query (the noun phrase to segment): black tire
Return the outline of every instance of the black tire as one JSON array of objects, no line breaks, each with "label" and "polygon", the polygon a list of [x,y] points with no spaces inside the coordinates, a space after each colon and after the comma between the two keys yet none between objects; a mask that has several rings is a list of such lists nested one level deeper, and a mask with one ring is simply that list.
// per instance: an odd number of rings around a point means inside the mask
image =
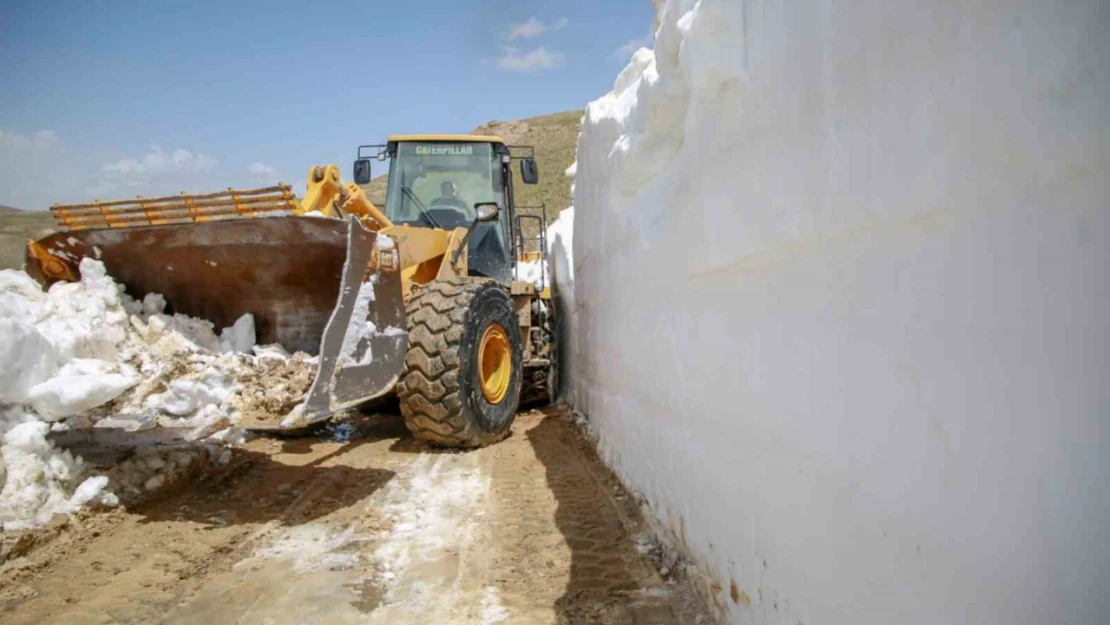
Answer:
[{"label": "black tire", "polygon": [[[492,280],[466,277],[431,282],[414,294],[406,307],[408,321],[409,347],[398,388],[401,409],[406,425],[416,438],[438,446],[471,448],[484,446],[502,440],[508,433],[518,407],[522,382],[522,337],[512,301],[507,291]],[[479,344],[484,332],[494,323],[500,324],[508,338],[511,355],[511,369],[508,386],[503,399],[495,405],[489,402],[481,389],[478,356]]]}]

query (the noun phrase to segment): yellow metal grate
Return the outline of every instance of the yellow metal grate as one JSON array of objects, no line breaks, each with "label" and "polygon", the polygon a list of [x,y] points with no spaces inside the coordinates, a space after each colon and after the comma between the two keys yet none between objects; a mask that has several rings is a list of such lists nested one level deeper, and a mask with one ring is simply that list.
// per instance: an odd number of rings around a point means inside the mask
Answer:
[{"label": "yellow metal grate", "polygon": [[289,185],[280,184],[276,186],[254,189],[230,189],[222,192],[192,195],[183,193],[175,196],[108,201],[96,201],[92,203],[67,205],[54,204],[50,209],[60,227],[70,230],[131,227],[208,221],[218,219],[253,218],[262,214],[295,210],[299,204]]}]

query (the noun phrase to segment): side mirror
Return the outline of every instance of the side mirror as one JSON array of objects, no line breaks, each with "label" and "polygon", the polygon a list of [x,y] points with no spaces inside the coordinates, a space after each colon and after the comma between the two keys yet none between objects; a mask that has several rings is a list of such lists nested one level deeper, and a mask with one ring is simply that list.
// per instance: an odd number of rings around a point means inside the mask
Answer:
[{"label": "side mirror", "polygon": [[367,158],[360,158],[354,162],[354,179],[357,184],[361,185],[368,184],[371,180],[371,161]]},{"label": "side mirror", "polygon": [[500,208],[498,204],[494,202],[484,202],[475,204],[476,218],[478,222],[491,222],[498,219]]},{"label": "side mirror", "polygon": [[537,184],[539,180],[538,167],[534,159],[530,157],[528,158],[521,159],[520,164],[520,168],[522,179],[525,184]]}]

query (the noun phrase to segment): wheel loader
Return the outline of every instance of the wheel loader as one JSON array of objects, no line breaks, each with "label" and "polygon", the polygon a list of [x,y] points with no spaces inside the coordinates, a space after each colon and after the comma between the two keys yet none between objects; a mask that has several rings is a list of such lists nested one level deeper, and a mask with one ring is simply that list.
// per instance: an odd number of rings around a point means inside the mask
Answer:
[{"label": "wheel loader", "polygon": [[[451,135],[396,135],[379,145],[359,145],[352,183],[343,183],[335,164],[310,168],[304,198],[297,199],[288,185],[205,194],[132,199],[50,207],[62,231],[27,244],[26,271],[44,285],[78,279],[81,257],[98,258],[133,297],[163,293],[171,311],[209,320],[218,328],[230,325],[247,312],[254,316],[258,341],[319,355],[318,371],[301,407],[278,424],[252,427],[264,431],[297,431],[394,392],[409,430],[419,439],[438,446],[477,447],[496,442],[507,434],[521,400],[552,401],[557,388],[556,321],[550,286],[517,279],[517,261],[546,261],[545,215],[520,214],[514,202],[512,164],[518,162],[523,183],[536,184],[538,172],[531,146],[509,146],[496,136]],[[387,196],[381,209],[369,201],[360,185],[370,183],[373,162],[389,162]],[[522,225],[526,219],[540,220],[539,237],[526,237]]]}]

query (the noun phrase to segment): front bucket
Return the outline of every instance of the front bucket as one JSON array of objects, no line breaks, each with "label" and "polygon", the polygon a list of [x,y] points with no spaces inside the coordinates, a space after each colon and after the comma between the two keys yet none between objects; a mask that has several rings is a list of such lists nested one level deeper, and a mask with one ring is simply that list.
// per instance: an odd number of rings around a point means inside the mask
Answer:
[{"label": "front bucket", "polygon": [[[231,325],[246,312],[255,316],[257,343],[279,343],[288,350],[320,355],[317,376],[294,427],[300,427],[391,391],[404,362],[407,341],[398,254],[391,244],[382,249],[375,245],[378,235],[363,228],[356,219],[344,220],[294,217],[276,217],[129,228],[85,230],[57,233],[36,242],[36,246],[75,269],[82,256],[101,260],[111,276],[135,298],[158,292],[166,297],[168,311],[211,320],[217,329]],[[45,284],[50,282],[36,256],[28,251],[26,271]],[[368,309],[357,307],[361,285],[369,280],[374,298]],[[345,343],[344,338],[351,329],[362,334]],[[369,323],[350,323],[353,316]]]},{"label": "front bucket", "polygon": [[[347,246],[347,224],[340,220],[288,217],[221,221],[146,227],[84,230],[56,233],[36,242],[39,247],[71,264],[74,271],[82,257],[97,258],[105,264],[108,274],[125,286],[129,295],[140,299],[150,292],[165,295],[169,313],[179,313],[212,321],[217,330],[231,325],[246,312],[254,315],[258,343],[279,343],[289,350],[318,354],[321,336],[339,292]],[[44,283],[49,282],[36,259],[28,252],[27,272]]]},{"label": "front bucket", "polygon": [[339,411],[353,407],[389,392],[397,383],[408,348],[399,256],[391,241],[382,247],[376,244],[378,235],[365,229],[356,218],[350,216],[347,253],[339,295],[322,338],[317,375],[303,405],[303,411],[275,426],[252,426],[252,431],[299,430],[329,418]]}]

